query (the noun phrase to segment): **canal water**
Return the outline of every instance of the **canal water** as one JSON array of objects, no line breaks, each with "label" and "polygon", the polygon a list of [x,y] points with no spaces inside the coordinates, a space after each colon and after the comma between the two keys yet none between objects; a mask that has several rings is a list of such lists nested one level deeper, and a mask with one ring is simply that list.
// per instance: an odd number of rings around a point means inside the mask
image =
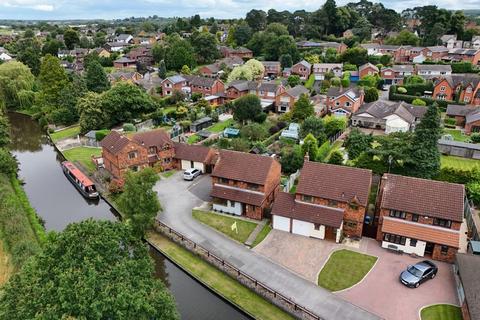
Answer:
[{"label": "canal water", "polygon": [[[18,160],[20,169],[19,176],[25,183],[24,187],[31,204],[44,221],[47,230],[61,231],[70,223],[80,221],[87,218],[110,220],[115,220],[114,210],[102,199],[94,201],[86,200],[66,178],[60,167],[62,157],[49,142],[47,137],[35,121],[28,116],[16,113],[9,113],[8,116],[11,123],[12,139],[11,150]],[[213,319],[232,320],[249,318],[225,301],[197,282],[158,252],[152,248],[150,252],[155,262],[155,276],[161,279],[167,286],[174,296],[182,319],[208,320]]]}]

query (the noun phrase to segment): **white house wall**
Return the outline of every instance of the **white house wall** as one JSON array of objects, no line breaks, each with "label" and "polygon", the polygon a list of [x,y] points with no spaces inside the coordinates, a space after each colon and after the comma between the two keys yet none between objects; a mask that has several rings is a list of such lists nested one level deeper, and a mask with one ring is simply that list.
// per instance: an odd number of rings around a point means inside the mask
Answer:
[{"label": "white house wall", "polygon": [[273,228],[279,230],[283,231],[290,232],[290,218],[279,216],[277,215],[273,215]]},{"label": "white house wall", "polygon": [[406,245],[403,245],[382,241],[382,247],[387,249],[389,245],[393,245],[397,247],[399,249],[397,250],[402,250],[403,252],[411,254],[415,254],[419,256],[424,256],[426,242],[418,240],[415,247],[410,246],[410,238],[407,238],[405,244]]},{"label": "white house wall", "polygon": [[238,215],[238,216],[242,215],[242,204],[238,202],[234,202],[229,200],[227,200],[227,204],[226,206],[218,204],[213,203],[213,210],[231,214]]}]

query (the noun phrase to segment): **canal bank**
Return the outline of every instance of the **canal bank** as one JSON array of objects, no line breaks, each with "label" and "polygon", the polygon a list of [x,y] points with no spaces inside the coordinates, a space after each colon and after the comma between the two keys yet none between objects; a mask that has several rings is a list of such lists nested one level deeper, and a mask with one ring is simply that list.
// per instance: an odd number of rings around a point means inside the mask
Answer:
[{"label": "canal bank", "polygon": [[[19,162],[19,176],[25,182],[24,189],[32,206],[45,222],[46,230],[62,231],[69,223],[81,221],[88,218],[108,220],[115,220],[115,210],[102,199],[94,201],[83,198],[77,190],[65,177],[61,169],[60,164],[63,159],[62,155],[55,150],[54,146],[50,144],[46,133],[28,116],[16,113],[9,113],[9,117],[11,125],[12,137],[11,150]],[[151,255],[155,262],[155,276],[163,281],[175,297],[178,309],[182,319],[197,319],[201,320],[220,319],[237,319],[241,320],[250,318],[230,304],[197,282],[182,270],[152,248]]]}]

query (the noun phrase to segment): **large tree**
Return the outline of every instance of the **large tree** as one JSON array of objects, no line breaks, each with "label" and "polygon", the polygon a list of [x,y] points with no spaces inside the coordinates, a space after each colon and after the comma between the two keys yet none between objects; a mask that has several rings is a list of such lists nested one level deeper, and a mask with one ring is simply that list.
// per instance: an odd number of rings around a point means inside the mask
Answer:
[{"label": "large tree", "polygon": [[165,60],[167,69],[171,70],[180,71],[185,64],[191,68],[195,66],[195,59],[193,49],[189,42],[182,39],[177,38],[169,42],[166,52]]},{"label": "large tree", "polygon": [[197,62],[200,64],[205,64],[213,62],[215,59],[219,58],[220,54],[217,45],[215,36],[207,32],[203,32],[192,35],[191,39],[191,43],[196,56]]},{"label": "large tree", "polygon": [[299,99],[295,102],[294,107],[292,113],[292,118],[297,121],[302,121],[309,117],[313,116],[315,113],[314,108],[312,104],[309,99],[308,95],[304,94],[302,94]]},{"label": "large tree", "polygon": [[49,54],[48,54],[43,58],[42,62],[39,75],[37,79],[41,90],[45,97],[46,103],[50,104],[55,103],[58,99],[61,91],[67,86],[68,82],[68,78],[66,73],[64,69],[60,64],[60,60],[57,58]]},{"label": "large tree", "polygon": [[345,147],[348,153],[349,159],[353,160],[359,157],[361,153],[369,149],[373,141],[373,137],[370,133],[369,135],[363,133],[358,129],[354,127],[349,134],[345,142]]},{"label": "large tree", "polygon": [[245,123],[246,121],[250,121],[258,119],[262,113],[262,109],[260,99],[256,95],[250,94],[245,95],[239,98],[234,101],[234,116],[235,120]]},{"label": "large tree", "polygon": [[314,116],[310,116],[305,119],[301,126],[300,135],[304,139],[308,134],[312,134],[317,140],[319,144],[322,144],[327,138],[325,132],[325,126],[322,118],[319,118]]},{"label": "large tree", "polygon": [[247,13],[246,16],[245,20],[246,22],[250,27],[252,29],[255,31],[259,31],[265,29],[267,21],[267,15],[263,10],[259,10],[253,9]]},{"label": "large tree", "polygon": [[125,179],[125,183],[123,188],[123,192],[118,200],[119,207],[126,220],[126,223],[131,225],[134,232],[138,237],[143,237],[146,231],[151,227],[158,212],[162,209],[153,187],[159,179],[159,177],[152,168],[146,168],[138,172],[127,172]]},{"label": "large tree", "polygon": [[80,41],[79,35],[77,31],[71,28],[68,28],[64,33],[64,42],[66,47],[70,50],[74,49],[75,45],[79,43]]},{"label": "large tree", "polygon": [[179,319],[174,301],[162,282],[153,278],[154,272],[153,262],[149,256],[147,247],[140,238],[134,236],[129,226],[118,222],[86,220],[80,223],[70,224],[63,232],[50,235],[42,251],[25,264],[20,272],[14,275],[4,287],[0,300],[0,319],[87,319],[91,318],[102,319]]},{"label": "large tree", "polygon": [[110,88],[110,84],[109,80],[105,71],[99,62],[93,59],[87,66],[85,77],[87,89],[98,93],[108,90]]},{"label": "large tree", "polygon": [[245,45],[249,41],[252,36],[252,30],[249,26],[249,25],[245,23],[241,23],[235,27],[233,34],[235,41],[237,45],[241,46]]},{"label": "large tree", "polygon": [[91,130],[101,129],[105,126],[106,120],[106,115],[102,107],[101,95],[93,92],[90,92],[77,101],[77,111],[80,116],[79,125],[80,123],[80,131],[84,134]]},{"label": "large tree", "polygon": [[20,62],[16,61],[11,61],[11,62],[0,65],[0,107],[3,105],[8,108],[12,108],[30,107],[23,105],[19,95],[20,92],[29,91],[30,93],[33,89],[34,83],[34,77],[29,68]]}]

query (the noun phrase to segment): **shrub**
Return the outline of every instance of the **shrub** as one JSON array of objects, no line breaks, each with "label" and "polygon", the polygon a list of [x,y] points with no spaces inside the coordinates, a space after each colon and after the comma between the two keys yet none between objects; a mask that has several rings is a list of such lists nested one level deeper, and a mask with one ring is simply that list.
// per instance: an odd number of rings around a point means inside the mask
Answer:
[{"label": "shrub", "polygon": [[476,204],[479,204],[480,202],[480,182],[476,181],[474,182],[468,183],[466,186],[468,197],[471,200]]},{"label": "shrub", "polygon": [[324,161],[329,152],[331,148],[331,145],[329,141],[327,140],[318,148],[317,152],[317,156],[316,160],[321,162]]},{"label": "shrub", "polygon": [[398,92],[402,94],[406,94],[407,93],[407,89],[403,87],[398,87],[397,89],[397,93]]},{"label": "shrub", "polygon": [[412,102],[413,105],[420,106],[426,106],[426,102],[422,100],[417,98],[418,99],[414,99]]},{"label": "shrub", "polygon": [[100,142],[104,137],[108,135],[111,131],[107,129],[102,129],[104,130],[100,130],[96,131],[95,135],[96,141]]},{"label": "shrub", "polygon": [[480,133],[475,133],[471,134],[470,138],[473,143],[480,143]]},{"label": "shrub", "polygon": [[125,123],[123,126],[123,130],[127,132],[132,132],[136,131],[136,129],[134,125],[130,123]]}]

